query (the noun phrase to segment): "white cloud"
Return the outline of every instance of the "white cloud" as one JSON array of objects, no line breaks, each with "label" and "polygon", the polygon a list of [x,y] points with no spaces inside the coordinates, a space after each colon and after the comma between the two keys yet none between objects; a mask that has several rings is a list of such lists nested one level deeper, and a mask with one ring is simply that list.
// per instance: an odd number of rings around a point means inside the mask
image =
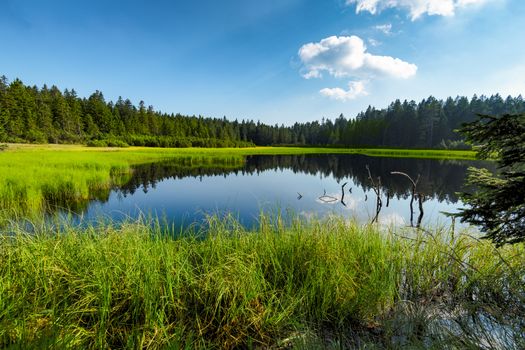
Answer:
[{"label": "white cloud", "polygon": [[430,15],[449,16],[453,16],[458,8],[462,8],[474,5],[480,5],[491,0],[346,0],[346,5],[351,5],[356,4],[356,13],[366,11],[372,14],[375,14],[387,8],[400,8],[407,9],[410,13],[411,20],[415,20],[425,14]]},{"label": "white cloud", "polygon": [[302,75],[306,79],[319,78],[321,77],[321,73],[320,72],[315,70],[312,70]]},{"label": "white cloud", "polygon": [[415,75],[417,71],[417,66],[403,61],[399,59],[388,56],[381,56],[367,55],[367,64],[370,69],[388,76],[392,76],[398,78],[407,79]]},{"label": "white cloud", "polygon": [[371,46],[376,47],[381,45],[381,42],[372,38],[369,38],[368,41]]},{"label": "white cloud", "polygon": [[322,40],[317,43],[309,43],[302,46],[299,51],[299,56],[306,70],[302,77],[308,78],[318,78],[322,77],[322,72],[327,72],[328,74],[338,78],[347,76],[358,77],[362,80],[377,77],[390,77],[406,79],[415,75],[417,71],[417,66],[399,59],[388,56],[380,56],[369,53],[362,39],[356,36],[332,36]]},{"label": "white cloud", "polygon": [[463,7],[471,5],[479,5],[484,3],[489,0],[457,0],[458,7]]},{"label": "white cloud", "polygon": [[355,99],[355,98],[368,95],[368,93],[365,88],[365,83],[362,81],[352,81],[348,83],[348,91],[340,88],[325,88],[320,90],[320,94],[326,97],[336,100],[342,101],[344,102]]},{"label": "white cloud", "polygon": [[367,11],[371,13],[372,14],[376,14],[378,7],[378,6],[381,1],[382,0],[347,0],[345,4],[350,5],[355,3],[357,4],[356,9],[356,13],[362,12],[363,11]]},{"label": "white cloud", "polygon": [[388,23],[389,24],[377,25],[374,28],[382,32],[386,35],[388,35],[392,34],[391,29],[392,31],[392,24]]}]

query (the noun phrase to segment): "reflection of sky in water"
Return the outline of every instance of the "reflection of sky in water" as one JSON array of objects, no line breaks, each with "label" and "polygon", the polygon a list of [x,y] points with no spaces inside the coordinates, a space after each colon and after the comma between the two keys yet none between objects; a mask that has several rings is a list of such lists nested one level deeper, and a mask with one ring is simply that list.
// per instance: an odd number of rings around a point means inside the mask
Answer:
[{"label": "reflection of sky in water", "polygon": [[[340,215],[348,219],[355,219],[360,223],[370,222],[375,215],[376,207],[376,197],[372,190],[366,191],[354,183],[350,177],[337,181],[334,177],[317,174],[307,174],[286,169],[276,169],[253,173],[203,176],[199,178],[192,177],[160,179],[153,189],[150,185],[144,192],[144,187],[140,187],[132,194],[123,195],[119,190],[111,192],[108,202],[93,202],[84,214],[84,219],[93,220],[102,215],[118,220],[128,217],[134,218],[143,213],[165,218],[176,226],[189,224],[203,219],[205,213],[213,213],[224,214],[231,211],[244,226],[252,226],[257,223],[257,217],[261,211],[274,213],[279,210],[284,213],[290,212],[305,218],[321,218],[331,215]],[[389,207],[386,207],[386,198],[383,198],[383,205],[378,222],[383,225],[408,225],[410,221],[409,198],[404,199],[395,197],[390,199]],[[442,211],[453,212],[463,204],[440,202],[436,199],[428,199],[423,203],[424,211],[423,225],[450,224],[450,219],[441,214]],[[341,186],[343,182],[348,182],[345,188],[345,207],[338,200],[333,202],[324,202],[318,198],[324,195],[341,199]],[[414,224],[419,216],[417,201],[414,201]]]}]

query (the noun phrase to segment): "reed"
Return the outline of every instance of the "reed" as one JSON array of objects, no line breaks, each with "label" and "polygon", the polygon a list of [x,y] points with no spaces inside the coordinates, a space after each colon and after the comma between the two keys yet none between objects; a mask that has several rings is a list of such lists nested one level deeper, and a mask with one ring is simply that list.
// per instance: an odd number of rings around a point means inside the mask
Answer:
[{"label": "reed", "polygon": [[[129,222],[118,226],[109,224],[83,228],[54,223],[34,223],[29,233],[27,226],[16,226],[0,237],[0,347],[37,348],[215,348],[220,349],[282,347],[298,348],[401,347],[409,346],[477,348],[488,344],[519,348],[524,342],[525,262],[523,245],[500,248],[464,233],[451,237],[446,230],[427,231],[364,226],[338,219],[305,222],[297,219],[286,225],[279,217],[261,216],[258,227],[247,231],[231,217],[210,216],[200,230],[176,236],[150,221]],[[498,331],[484,333],[483,324],[469,322],[475,316],[485,320],[486,328],[498,326]]]}]

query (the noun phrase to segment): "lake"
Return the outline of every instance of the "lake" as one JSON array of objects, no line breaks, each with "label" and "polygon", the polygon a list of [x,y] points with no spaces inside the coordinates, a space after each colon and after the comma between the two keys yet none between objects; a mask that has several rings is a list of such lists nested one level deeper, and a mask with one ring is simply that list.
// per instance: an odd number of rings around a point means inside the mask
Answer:
[{"label": "lake", "polygon": [[[307,219],[337,215],[363,223],[377,221],[380,225],[417,226],[419,218],[422,225],[450,225],[451,221],[443,212],[456,212],[463,204],[456,194],[462,190],[468,166],[494,167],[492,163],[475,161],[441,160],[374,157],[359,155],[323,155],[247,156],[244,162],[230,166],[223,164],[200,166],[179,159],[135,166],[131,175],[121,181],[119,186],[97,195],[96,199],[75,208],[76,218],[89,223],[110,219],[117,222],[138,217],[142,215],[160,217],[164,223],[178,227],[202,223],[207,214],[226,215],[230,212],[244,226],[251,227],[257,224],[261,212],[273,214],[280,213],[286,218],[297,216]],[[403,172],[415,180],[419,177],[417,192],[422,194],[423,215],[420,219],[419,202],[417,196],[413,204],[412,218],[410,208],[412,184],[408,177],[391,172]],[[376,191],[378,187],[382,204],[376,218],[378,208]]]}]

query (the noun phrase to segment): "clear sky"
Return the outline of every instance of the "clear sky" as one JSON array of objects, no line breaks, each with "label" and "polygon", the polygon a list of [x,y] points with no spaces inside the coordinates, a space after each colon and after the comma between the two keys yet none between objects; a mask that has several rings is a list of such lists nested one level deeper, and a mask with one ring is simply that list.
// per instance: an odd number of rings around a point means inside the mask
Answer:
[{"label": "clear sky", "polygon": [[141,100],[161,111],[238,119],[249,118],[272,124],[337,117],[341,113],[350,118],[368,106],[385,107],[396,98],[419,100],[432,95],[441,99],[449,96],[478,94],[525,95],[525,0],[199,0],[189,1],[89,0],[0,0],[0,73],[12,80],[17,77],[32,85],[54,84],[62,88],[75,88],[80,96],[87,96],[95,90],[101,90],[107,99],[129,98],[136,104]]}]

